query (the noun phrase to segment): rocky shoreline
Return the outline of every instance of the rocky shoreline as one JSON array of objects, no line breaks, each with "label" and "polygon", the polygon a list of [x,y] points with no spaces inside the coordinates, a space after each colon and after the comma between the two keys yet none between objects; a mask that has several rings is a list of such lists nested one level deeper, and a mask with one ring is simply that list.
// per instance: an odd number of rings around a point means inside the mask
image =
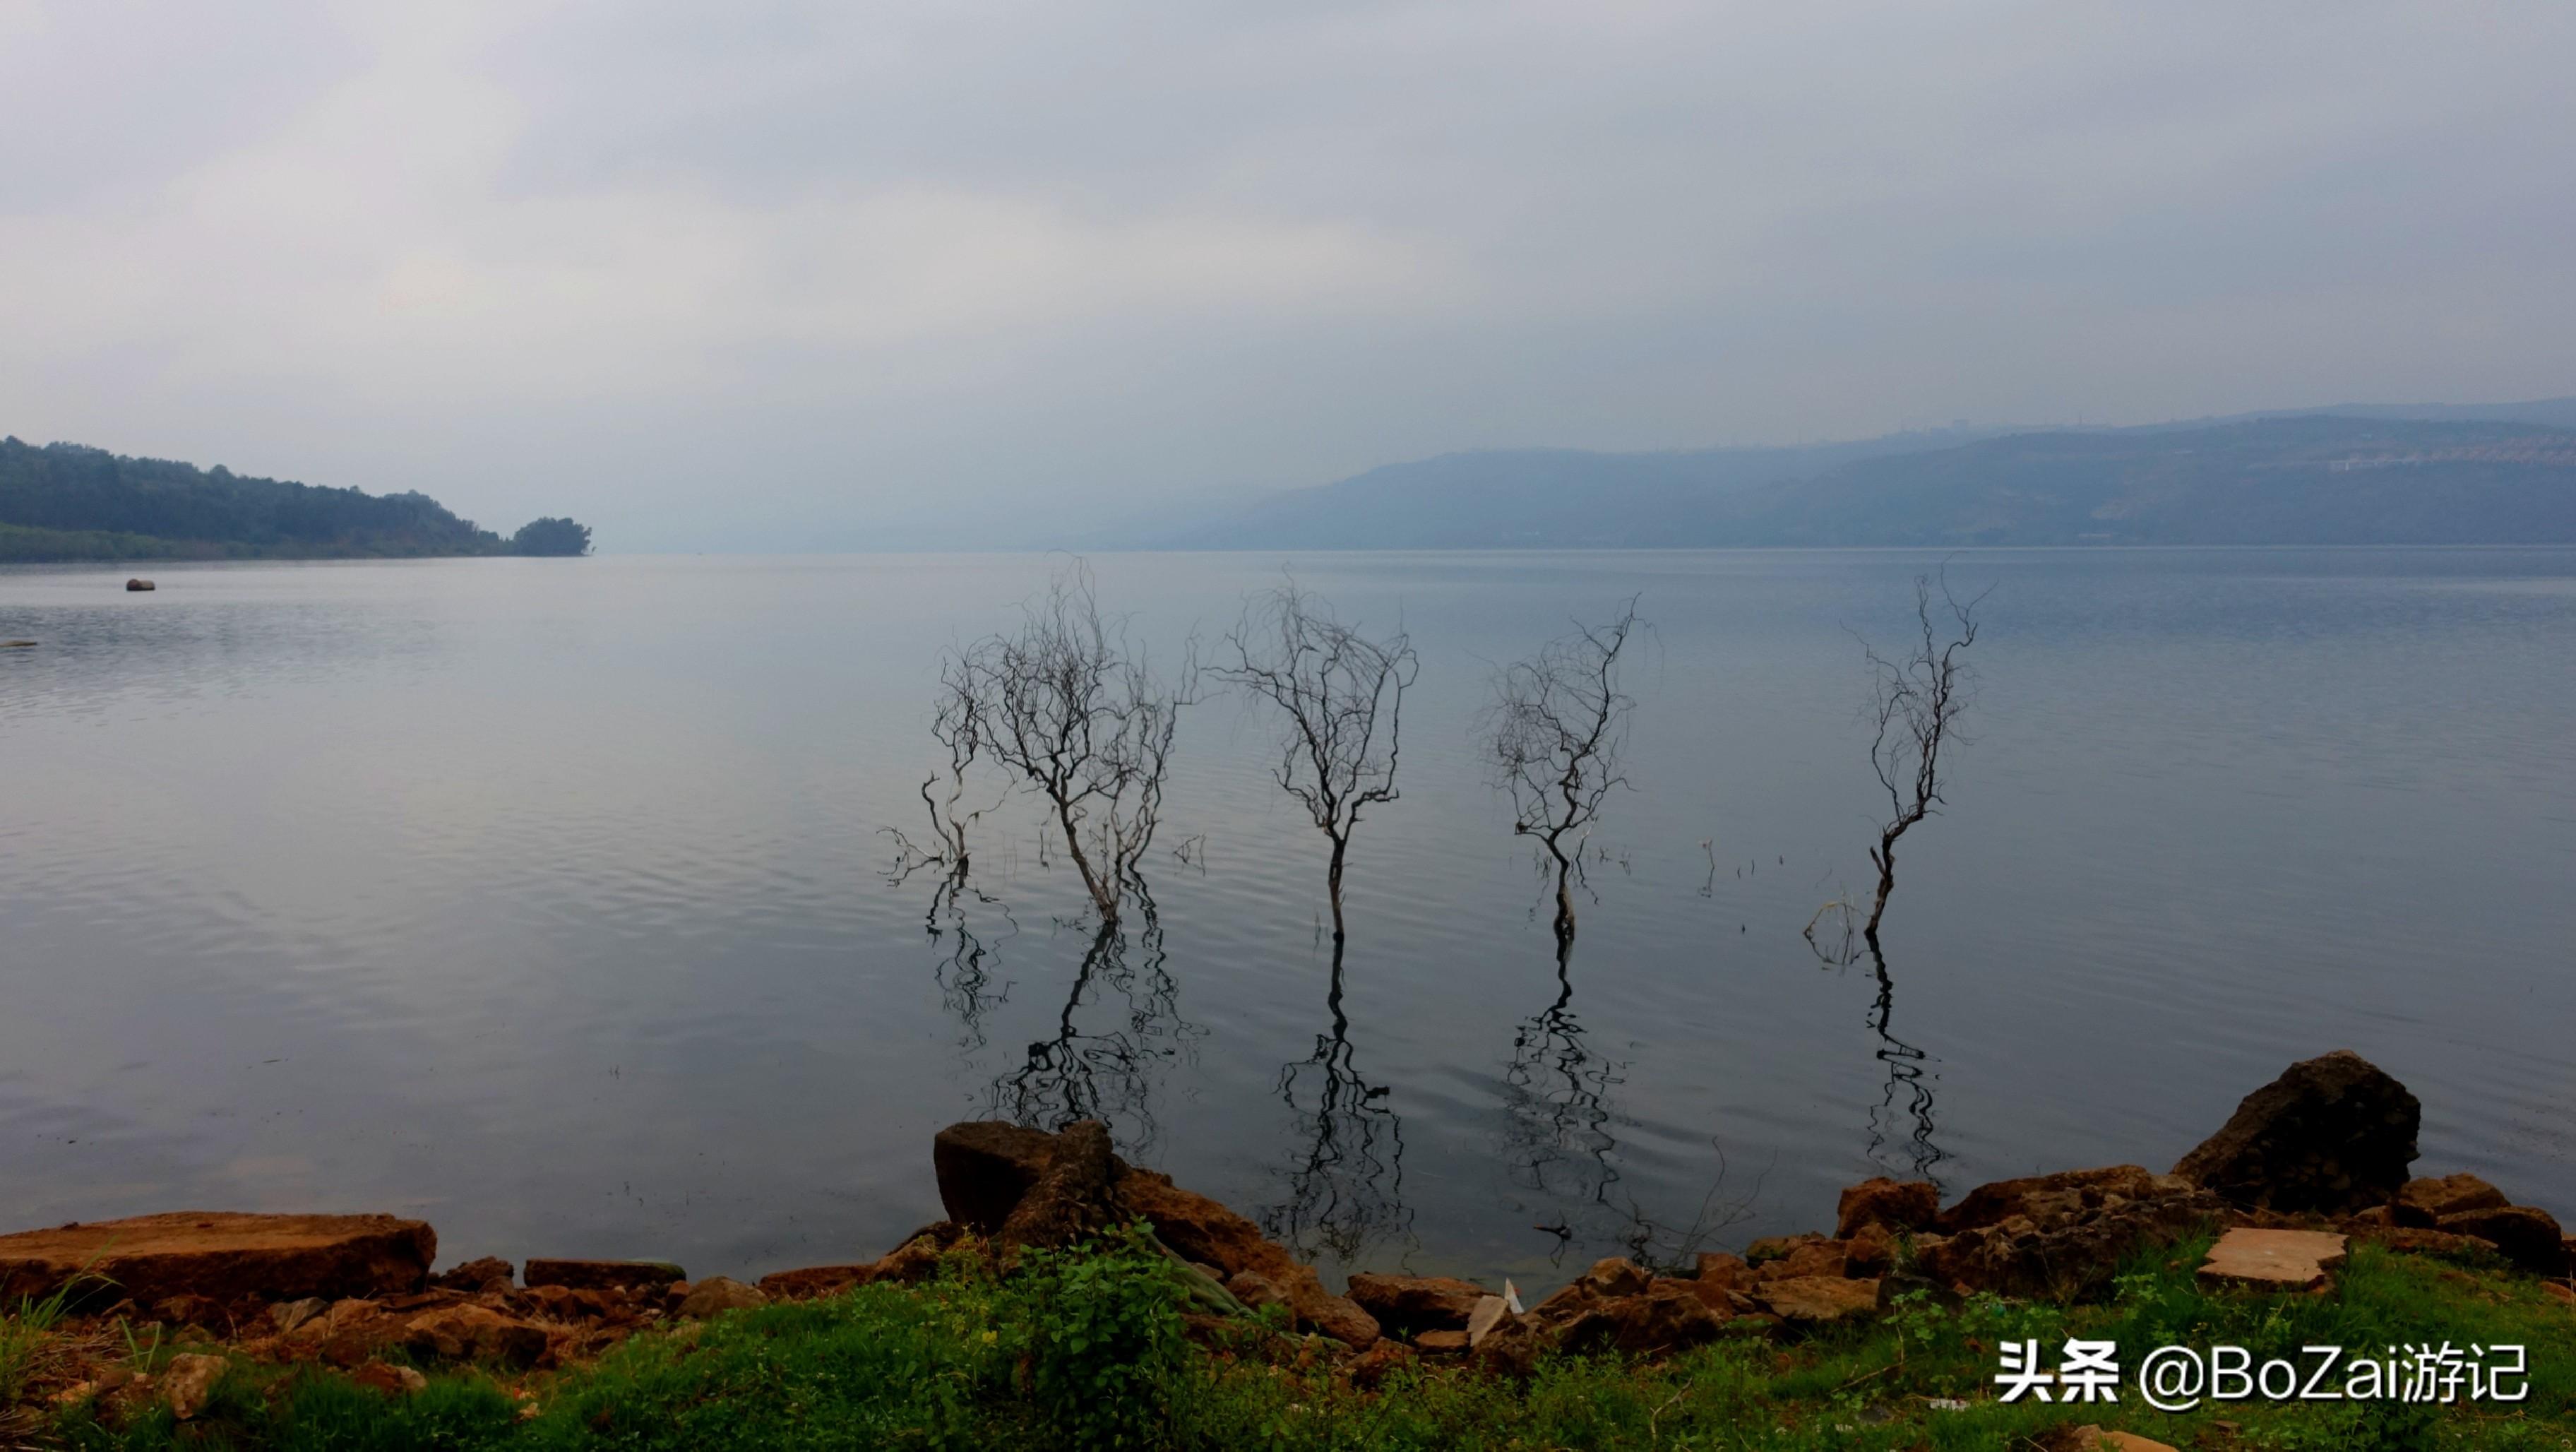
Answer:
[{"label": "rocky shoreline", "polygon": [[2412,1176],[2421,1106],[2398,1082],[2354,1054],[2341,1051],[2299,1063],[2247,1097],[2226,1125],[2164,1174],[2125,1164],[1986,1183],[1946,1207],[1931,1183],[1869,1179],[1841,1192],[1832,1231],[1771,1238],[1660,1271],[1623,1259],[1602,1260],[1533,1306],[1465,1279],[1356,1273],[1341,1293],[1232,1209],[1116,1157],[1106,1128],[1088,1120],[1053,1134],[1002,1122],[961,1122],[935,1137],[932,1161],[945,1215],[880,1258],[779,1272],[749,1285],[720,1276],[694,1281],[668,1262],[485,1259],[435,1271],[437,1235],[427,1223],[383,1215],[165,1214],[0,1236],[0,1303],[63,1298],[65,1338],[174,1334],[225,1353],[176,1357],[154,1380],[109,1357],[68,1358],[37,1393],[56,1406],[102,1397],[162,1401],[184,1420],[233,1358],[341,1369],[361,1384],[398,1395],[426,1384],[415,1364],[474,1363],[511,1376],[586,1363],[629,1337],[767,1303],[835,1295],[866,1284],[919,1284],[960,1256],[1007,1276],[1027,1251],[1061,1249],[1140,1222],[1186,1284],[1190,1322],[1213,1337],[1253,1314],[1313,1336],[1356,1386],[1371,1387],[1398,1365],[1441,1362],[1516,1377],[1554,1350],[1660,1358],[1726,1337],[1796,1337],[1822,1326],[1880,1316],[1902,1300],[1946,1302],[1979,1292],[2026,1300],[2097,1295],[2137,1248],[2219,1231],[2202,1283],[2292,1292],[2322,1289],[2352,1243],[2499,1262],[2536,1277],[2575,1307],[2576,1248],[2555,1219],[2470,1175]]}]

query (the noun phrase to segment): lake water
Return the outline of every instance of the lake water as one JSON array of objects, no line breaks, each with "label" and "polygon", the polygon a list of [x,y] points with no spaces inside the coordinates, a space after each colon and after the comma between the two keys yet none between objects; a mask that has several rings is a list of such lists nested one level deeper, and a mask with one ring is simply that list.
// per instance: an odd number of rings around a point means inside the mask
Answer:
[{"label": "lake water", "polygon": [[[877,1254],[938,1212],[928,1145],[941,1124],[988,1113],[1105,1115],[1127,1153],[1259,1217],[1329,1265],[1513,1274],[1538,1288],[1648,1226],[1663,1247],[1829,1225],[1836,1187],[1872,1173],[1929,1174],[1946,1185],[2118,1160],[2164,1168],[2291,1059],[2353,1047],[2424,1099],[2423,1171],[2472,1170],[2563,1214],[2576,1210],[2576,551],[1971,551],[1947,568],[1987,598],[1973,742],[1957,755],[1950,810],[1909,836],[1878,969],[1821,961],[1799,933],[1822,900],[1868,886],[1872,804],[1859,637],[1895,639],[1929,557],[1898,552],[1344,555],[1298,558],[1299,580],[1367,624],[1405,626],[1421,652],[1397,802],[1358,835],[1337,1012],[1322,890],[1325,843],[1264,774],[1273,722],[1223,695],[1190,710],[1150,881],[1157,912],[1097,952],[1077,884],[1020,798],[984,819],[971,891],[942,900],[935,872],[891,882],[888,826],[915,826],[940,652],[1010,622],[1055,564],[1044,557],[654,558],[155,567],[156,594],[124,594],[122,568],[1,571],[0,670],[0,1229],[178,1208],[396,1210],[433,1221],[446,1254],[665,1256],[732,1275]],[[1612,799],[1575,947],[1560,978],[1540,878],[1472,747],[1489,669],[1633,594],[1654,628],[1631,659],[1633,790]],[[1218,636],[1279,560],[1199,554],[1097,558],[1100,597],[1167,659],[1191,629]]]}]

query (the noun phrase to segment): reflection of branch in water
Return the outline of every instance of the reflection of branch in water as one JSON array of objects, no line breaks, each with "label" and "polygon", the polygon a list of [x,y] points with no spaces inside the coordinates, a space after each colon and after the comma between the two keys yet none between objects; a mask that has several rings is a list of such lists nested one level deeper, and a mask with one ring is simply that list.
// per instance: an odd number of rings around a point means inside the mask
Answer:
[{"label": "reflection of branch in water", "polygon": [[934,967],[934,977],[941,991],[943,1008],[957,1016],[963,1029],[960,1048],[979,1049],[987,1042],[982,1020],[988,1012],[1006,1002],[1009,985],[992,987],[993,968],[987,946],[969,925],[965,898],[995,909],[1009,927],[1003,938],[1017,935],[1018,927],[1003,903],[970,885],[962,866],[943,875],[925,917],[925,931],[935,944],[947,940],[946,949]]},{"label": "reflection of branch in water", "polygon": [[[1176,984],[1166,968],[1162,931],[1151,900],[1139,892],[1135,964],[1131,966],[1126,920],[1101,923],[1078,969],[1052,1038],[1030,1043],[1024,1064],[993,1081],[987,1113],[1021,1124],[1054,1130],[1085,1118],[1106,1122],[1124,1149],[1140,1153],[1150,1149],[1158,1131],[1151,1112],[1151,1097],[1163,1067],[1183,1056],[1204,1030],[1179,1018]],[[1098,1032],[1085,1032],[1077,1017],[1095,986],[1105,986],[1125,998],[1125,1024]]]},{"label": "reflection of branch in water", "polygon": [[[1929,1059],[1925,1051],[1897,1038],[1891,1031],[1893,984],[1886,963],[1875,942],[1869,948],[1878,987],[1869,1022],[1881,1045],[1874,1054],[1887,1068],[1887,1078],[1881,1102],[1871,1111],[1868,1153],[1874,1162],[1895,1169],[1886,1156],[1896,1135],[1903,1134],[1904,1143],[1893,1147],[1903,1158],[1911,1177],[1941,1183],[1932,1168],[1950,1156],[1934,1143],[1934,1096],[1925,1072]],[[1897,1102],[1901,1093],[1906,1102],[1900,1111]],[[1899,1118],[1910,1120],[1910,1126],[1899,1126]]]},{"label": "reflection of branch in water", "polygon": [[1557,960],[1558,995],[1552,1005],[1516,1026],[1511,1063],[1504,1077],[1505,1147],[1514,1181],[1524,1189],[1552,1198],[1572,1216],[1592,1207],[1607,1208],[1620,1177],[1610,1158],[1618,1146],[1610,1129],[1615,1117],[1607,1099],[1627,1065],[1596,1057],[1584,1044],[1585,1029],[1571,1007],[1570,940],[1561,940]]},{"label": "reflection of branch in water", "polygon": [[1355,1065],[1343,1003],[1343,943],[1337,939],[1333,948],[1328,1006],[1332,1031],[1317,1035],[1313,1055],[1282,1067],[1278,1093],[1295,1115],[1303,1152],[1301,1162],[1287,1174],[1288,1200],[1264,1212],[1264,1229],[1306,1260],[1325,1249],[1345,1263],[1355,1261],[1370,1244],[1387,1236],[1409,1233],[1411,1214],[1402,1202],[1401,1121],[1387,1101],[1388,1089],[1369,1085]]}]

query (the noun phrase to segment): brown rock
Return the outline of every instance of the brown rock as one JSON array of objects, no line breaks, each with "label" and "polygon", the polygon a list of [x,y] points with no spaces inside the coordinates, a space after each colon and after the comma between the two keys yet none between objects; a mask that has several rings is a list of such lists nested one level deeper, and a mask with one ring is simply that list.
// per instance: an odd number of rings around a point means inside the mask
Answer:
[{"label": "brown rock", "polygon": [[1467,1333],[1462,1329],[1426,1331],[1415,1338],[1415,1346],[1425,1354],[1452,1354],[1463,1353],[1469,1349]]},{"label": "brown rock", "polygon": [[1754,1270],[1757,1283],[1786,1278],[1841,1277],[1848,1274],[1845,1247],[1842,1242],[1817,1239],[1799,1244],[1784,1257],[1766,1261]]},{"label": "brown rock", "polygon": [[277,1333],[288,1334],[328,1311],[330,1303],[318,1297],[309,1297],[293,1301],[278,1303],[269,1307],[268,1316]]},{"label": "brown rock", "polygon": [[1639,1294],[1648,1289],[1652,1276],[1632,1259],[1613,1257],[1596,1261],[1577,1282],[1593,1297],[1617,1297]]},{"label": "brown rock", "polygon": [[1005,1252],[1022,1247],[1065,1248],[1092,1238],[1118,1220],[1114,1187],[1116,1164],[1107,1127],[1097,1120],[1082,1120],[1053,1136],[1045,1168],[1020,1198],[993,1239]]},{"label": "brown rock", "polygon": [[697,1283],[677,1308],[676,1314],[686,1319],[705,1319],[731,1311],[748,1309],[767,1304],[769,1297],[761,1290],[723,1276],[713,1276]]},{"label": "brown rock", "polygon": [[247,1299],[268,1301],[396,1293],[419,1289],[435,1256],[436,1234],[426,1223],[383,1215],[264,1215],[223,1212],[181,1212],[92,1223],[0,1236],[0,1302],[13,1303],[23,1297],[41,1299],[85,1271],[114,1284],[115,1292],[146,1306],[175,1295],[196,1295],[224,1304]]},{"label": "brown rock", "polygon": [[1697,1280],[1722,1290],[1742,1291],[1749,1289],[1755,1281],[1752,1269],[1742,1257],[1726,1253],[1704,1252],[1697,1255]]},{"label": "brown rock", "polygon": [[759,1279],[757,1288],[774,1300],[804,1300],[839,1294],[871,1280],[879,1263],[870,1262],[804,1268],[773,1273]]},{"label": "brown rock", "polygon": [[2563,1305],[2576,1307],[2576,1290],[2562,1281],[2541,1281],[2541,1289],[2547,1296]]},{"label": "brown rock", "polygon": [[684,1269],[670,1262],[551,1258],[531,1258],[525,1265],[524,1283],[531,1288],[550,1285],[593,1290],[656,1288],[687,1279]]},{"label": "brown rock", "polygon": [[2022,1215],[2038,1220],[2047,1214],[2062,1217],[2124,1201],[2158,1197],[2158,1177],[2138,1165],[2119,1165],[2012,1179],[1979,1186],[1937,1218],[1938,1227],[1947,1234],[1994,1225]]},{"label": "brown rock", "polygon": [[1148,1220],[1163,1243],[1183,1258],[1218,1266],[1230,1276],[1246,1271],[1256,1272],[1280,1287],[1299,1322],[1360,1350],[1377,1341],[1380,1329],[1375,1319],[1351,1300],[1327,1292],[1313,1270],[1261,1235],[1257,1225],[1212,1199],[1175,1186],[1167,1175],[1129,1168],[1117,1183],[1122,1212]]},{"label": "brown rock", "polygon": [[434,1277],[430,1283],[438,1287],[473,1292],[483,1290],[495,1283],[506,1285],[513,1283],[515,1268],[510,1261],[494,1257],[484,1257],[462,1264]]},{"label": "brown rock", "polygon": [[1760,1285],[1753,1296],[1763,1308],[1787,1322],[1798,1324],[1818,1324],[1871,1315],[1877,1309],[1878,1281],[1825,1276],[1778,1279]]},{"label": "brown rock", "polygon": [[2471,1236],[2417,1227],[2356,1227],[2348,1233],[2350,1239],[2376,1245],[2395,1253],[2423,1254],[2477,1260],[2493,1260],[2501,1254],[2493,1242]]},{"label": "brown rock", "polygon": [[1726,1320],[1714,1312],[1688,1282],[1669,1280],[1649,1284],[1642,1292],[1597,1298],[1565,1324],[1558,1336],[1560,1346],[1577,1353],[1610,1350],[1636,1355],[1662,1355],[1706,1343],[1722,1333]]},{"label": "brown rock", "polygon": [[2026,1297],[2081,1295],[2106,1286],[2124,1256],[2142,1244],[2167,1244],[2222,1216],[2227,1207],[2212,1194],[2176,1186],[2181,1192],[2134,1200],[2106,1196],[2103,1204],[2083,1209],[2080,1195],[2064,1192],[2033,1197],[2033,1206],[2047,1217],[2045,1223],[2024,1214],[1941,1238],[1924,1237],[1915,1243],[1916,1263],[1936,1283]]},{"label": "brown rock", "polygon": [[2341,1050],[2289,1066],[2278,1079],[2247,1096],[2223,1128],[2177,1163],[2173,1172],[2238,1205],[2287,1211],[2347,1212],[2392,1200],[2408,1180],[2407,1168],[2416,1158],[2421,1105],[2403,1085],[2351,1051]]},{"label": "brown rock", "polygon": [[1549,1343],[1549,1337],[1531,1316],[1508,1317],[1470,1352],[1472,1364],[1487,1375],[1523,1380],[1532,1375],[1540,1356]]},{"label": "brown rock", "polygon": [[2522,1269],[2541,1276],[2563,1275],[2565,1265],[2562,1229],[2552,1216],[2538,1208],[2507,1205],[2447,1215],[2440,1220],[2438,1230],[2452,1234],[2473,1236],[2495,1244],[2507,1260]]},{"label": "brown rock", "polygon": [[534,1365],[547,1349],[547,1335],[541,1327],[475,1305],[459,1305],[420,1313],[405,1323],[404,1344],[416,1354],[452,1360],[492,1363],[522,1370]]},{"label": "brown rock", "polygon": [[1053,1135],[1002,1121],[972,1121],[952,1125],[938,1132],[933,1147],[934,1173],[947,1218],[988,1237],[999,1232],[1022,1198],[1044,1173],[1053,1153]]},{"label": "brown rock", "polygon": [[174,1417],[181,1421],[190,1421],[203,1411],[230,1365],[223,1357],[203,1354],[182,1354],[172,1358],[160,1378],[161,1395]]},{"label": "brown rock", "polygon": [[2445,1216],[2508,1206],[2509,1200],[2501,1191],[2473,1174],[2457,1173],[2446,1177],[2410,1179],[2399,1191],[2392,1207],[2397,1224],[2433,1228]]},{"label": "brown rock", "polygon": [[427,1389],[427,1379],[422,1373],[412,1368],[396,1366],[382,1361],[368,1361],[353,1369],[349,1375],[353,1383],[388,1396],[400,1397],[414,1395]]},{"label": "brown rock", "polygon": [[1785,1258],[1801,1246],[1824,1241],[1827,1237],[1812,1232],[1785,1236],[1766,1237],[1755,1240],[1748,1245],[1744,1257],[1747,1262],[1757,1268],[1767,1262]]},{"label": "brown rock", "polygon": [[1439,1329],[1464,1329],[1477,1304],[1488,1295],[1479,1285],[1454,1278],[1357,1273],[1348,1277],[1347,1297],[1377,1320],[1382,1330],[1410,1333]]},{"label": "brown rock", "polygon": [[2300,1291],[2322,1286],[2328,1282],[2327,1272],[2343,1264],[2347,1238],[2340,1234],[2302,1230],[2230,1228],[2222,1234],[2197,1272],[2202,1282],[2244,1285],[2274,1291]]},{"label": "brown rock", "polygon": [[1380,1388],[1388,1377],[1398,1371],[1415,1365],[1417,1359],[1413,1349],[1393,1340],[1384,1340],[1352,1360],[1346,1368],[1346,1375],[1353,1386],[1364,1391],[1374,1391]]},{"label": "brown rock", "polygon": [[1243,1271],[1224,1278],[1221,1283],[1225,1290],[1245,1306],[1256,1310],[1271,1306],[1289,1306],[1287,1293],[1267,1277],[1252,1271]]},{"label": "brown rock", "polygon": [[1938,1187],[1927,1181],[1900,1182],[1884,1177],[1876,1177],[1842,1190],[1838,1203],[1836,1239],[1849,1239],[1864,1226],[1875,1224],[1894,1230],[1913,1230],[1931,1227],[1940,1213]]},{"label": "brown rock", "polygon": [[1894,1235],[1884,1223],[1873,1221],[1860,1226],[1844,1244],[1842,1275],[1857,1278],[1870,1278],[1883,1275],[1894,1266],[1899,1247]]}]

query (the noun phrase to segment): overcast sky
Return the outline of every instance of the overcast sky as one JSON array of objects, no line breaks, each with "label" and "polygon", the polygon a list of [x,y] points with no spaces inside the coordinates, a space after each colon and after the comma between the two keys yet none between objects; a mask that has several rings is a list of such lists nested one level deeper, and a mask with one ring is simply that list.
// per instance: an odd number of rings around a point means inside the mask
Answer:
[{"label": "overcast sky", "polygon": [[1929,421],[2133,421],[2333,401],[2487,401],[2576,393],[2576,5],[2264,0],[1692,4],[803,0],[364,3],[0,0],[0,431],[374,490],[420,488],[505,531],[538,512],[574,512],[614,551],[1028,542],[1063,524],[1307,483],[1453,448],[1541,444],[1649,448],[1865,435]]}]

